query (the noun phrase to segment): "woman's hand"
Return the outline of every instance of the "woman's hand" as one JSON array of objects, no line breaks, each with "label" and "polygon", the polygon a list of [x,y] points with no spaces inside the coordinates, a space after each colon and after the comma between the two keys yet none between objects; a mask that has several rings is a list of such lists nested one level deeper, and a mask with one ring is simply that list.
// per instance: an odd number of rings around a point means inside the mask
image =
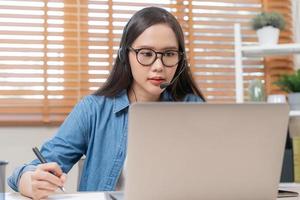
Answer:
[{"label": "woman's hand", "polygon": [[47,198],[47,197],[55,192],[58,188],[59,187],[63,187],[64,184],[66,180],[66,174],[64,174],[58,164],[53,162],[54,163],[47,163],[38,165],[37,169],[34,171],[24,173],[21,177],[19,188],[20,191],[23,195],[28,196],[36,200],[43,199]]}]

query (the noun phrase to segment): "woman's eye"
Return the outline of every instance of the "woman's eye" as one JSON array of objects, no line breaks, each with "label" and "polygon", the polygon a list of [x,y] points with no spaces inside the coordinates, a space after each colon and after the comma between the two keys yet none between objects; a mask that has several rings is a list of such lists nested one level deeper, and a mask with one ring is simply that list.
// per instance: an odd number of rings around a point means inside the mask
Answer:
[{"label": "woman's eye", "polygon": [[143,56],[148,57],[152,57],[153,56],[153,52],[151,51],[142,51],[139,53]]},{"label": "woman's eye", "polygon": [[164,55],[164,56],[168,57],[172,57],[177,55],[177,52],[173,51],[167,51],[169,52],[165,52]]}]

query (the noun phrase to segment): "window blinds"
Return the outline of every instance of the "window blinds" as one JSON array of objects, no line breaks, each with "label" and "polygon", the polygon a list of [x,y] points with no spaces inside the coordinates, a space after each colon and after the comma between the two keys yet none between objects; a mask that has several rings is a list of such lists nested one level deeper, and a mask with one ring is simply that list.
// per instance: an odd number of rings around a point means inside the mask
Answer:
[{"label": "window blinds", "polygon": [[[165,8],[174,14],[182,25],[185,34],[190,66],[197,83],[209,102],[235,102],[234,71],[234,40],[233,29],[234,23],[242,23],[243,44],[256,44],[256,35],[250,28],[250,19],[264,8],[260,0],[154,0],[146,2],[141,0],[22,0],[0,0],[0,124],[14,124],[18,123],[31,124],[56,124],[61,123],[77,102],[84,96],[90,94],[101,86],[108,76],[115,58],[123,28],[133,13],[147,6],[157,6]],[[256,78],[265,80],[265,70],[262,64],[262,59],[244,58],[244,80],[246,89],[249,81]]]},{"label": "window blinds", "polygon": [[[59,119],[53,116],[65,113],[70,109],[63,107],[57,107],[57,105],[64,104],[68,101],[66,100],[61,101],[66,93],[63,83],[66,75],[64,69],[65,65],[64,44],[64,3],[57,1],[51,1],[29,0],[24,1],[16,0],[10,0],[6,1],[0,1],[0,122],[15,124],[19,122],[50,122],[55,118],[58,120],[62,120],[64,116]],[[74,104],[74,101],[69,105]]]}]

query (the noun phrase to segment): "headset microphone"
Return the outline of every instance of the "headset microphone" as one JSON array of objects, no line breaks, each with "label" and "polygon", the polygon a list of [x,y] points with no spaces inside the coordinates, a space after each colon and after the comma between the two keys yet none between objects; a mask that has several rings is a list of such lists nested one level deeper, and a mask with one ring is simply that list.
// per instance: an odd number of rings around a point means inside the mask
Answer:
[{"label": "headset microphone", "polygon": [[166,88],[170,85],[172,84],[166,82],[165,83],[161,83],[160,86],[161,89],[165,89]]},{"label": "headset microphone", "polygon": [[160,88],[163,89],[164,89],[171,85],[178,79],[181,74],[181,72],[182,74],[186,66],[185,62],[184,65],[181,70],[177,75],[172,81],[168,83],[169,82],[162,83],[160,84]]}]

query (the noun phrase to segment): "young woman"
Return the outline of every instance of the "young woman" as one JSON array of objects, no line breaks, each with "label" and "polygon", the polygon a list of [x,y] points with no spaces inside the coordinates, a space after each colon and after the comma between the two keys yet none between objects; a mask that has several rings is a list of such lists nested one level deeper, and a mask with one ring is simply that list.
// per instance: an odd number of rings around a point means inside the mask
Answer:
[{"label": "young woman", "polygon": [[197,88],[193,80],[187,63],[183,32],[179,24],[173,15],[163,9],[155,7],[148,7],[137,12],[130,20],[124,29],[117,58],[106,84],[93,94],[84,98],[77,104],[61,126],[57,134],[50,140],[43,144],[41,152],[49,163],[42,164],[37,160],[17,168],[7,181],[10,187],[26,196],[36,199],[45,198],[59,187],[64,185],[66,178],[66,174],[79,159],[84,155],[86,156],[80,183],[80,191],[97,191],[114,190],[125,160],[127,144],[128,107],[134,102],[157,101],[178,101],[195,102],[204,101],[202,94]]}]

